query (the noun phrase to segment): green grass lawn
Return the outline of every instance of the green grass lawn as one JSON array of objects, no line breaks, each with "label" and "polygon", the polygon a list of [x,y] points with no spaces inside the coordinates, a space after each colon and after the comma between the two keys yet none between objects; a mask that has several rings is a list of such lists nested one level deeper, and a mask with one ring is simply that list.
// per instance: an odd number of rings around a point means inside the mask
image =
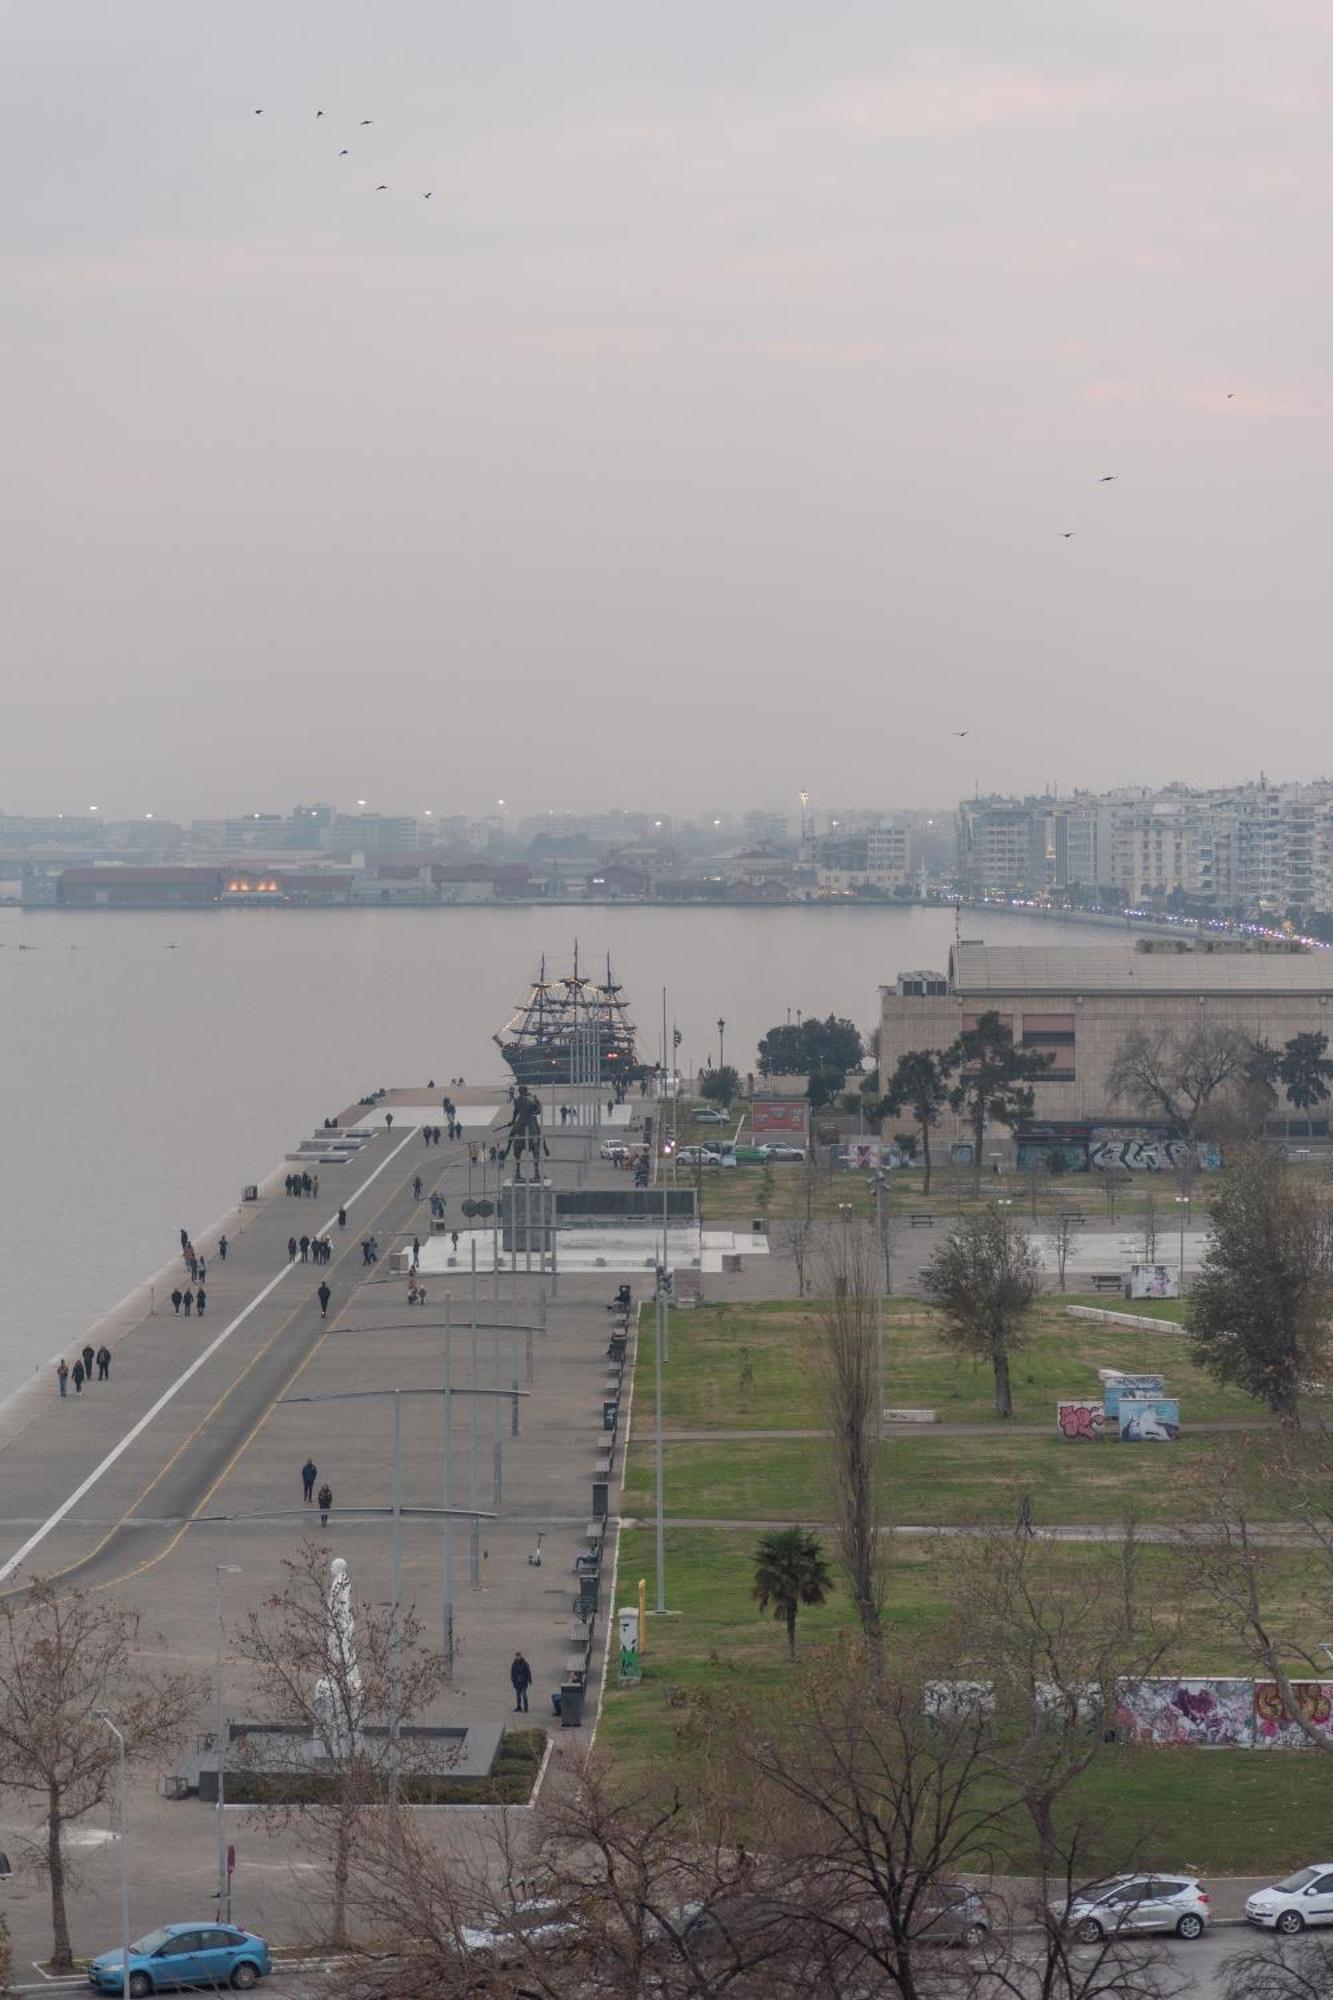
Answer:
[{"label": "green grass lawn", "polygon": [[[1283,1869],[1333,1845],[1333,1794],[1325,1760],[1313,1753],[1114,1750],[1082,1782],[1074,1804],[1098,1826],[1112,1856],[1133,1854],[1218,1875]],[[691,1748],[681,1735],[697,1695],[724,1690],[761,1700],[780,1693],[790,1673],[782,1627],[760,1616],[749,1595],[754,1536],[719,1530],[671,1529],[666,1540],[668,1619],[650,1618],[640,1686],[608,1689],[599,1738],[629,1789],[654,1783],[678,1766],[687,1769]],[[1239,1671],[1244,1664],[1204,1607],[1191,1602],[1182,1584],[1178,1551],[1148,1548],[1141,1552],[1156,1615],[1171,1638],[1164,1670]],[[893,1555],[886,1612],[890,1648],[942,1634],[948,1610],[939,1589],[939,1552],[922,1545],[904,1545]],[[1114,1589],[1116,1556],[1104,1549],[1049,1546],[1038,1551],[1054,1590]],[[838,1593],[823,1607],[800,1614],[798,1654],[826,1644],[851,1622],[847,1600]],[[622,1587],[645,1575],[654,1601],[654,1537],[641,1529],[622,1537],[620,1567]],[[1281,1556],[1279,1602],[1288,1611],[1300,1601],[1300,1560]],[[1020,1832],[1007,1864],[1020,1872],[1031,1862]]]},{"label": "green grass lawn", "polygon": [[[815,1365],[820,1309],[817,1301],[786,1300],[733,1306],[719,1303],[673,1314],[664,1387],[664,1420],[669,1428],[799,1429],[821,1423]],[[1169,1393],[1180,1396],[1184,1424],[1232,1418],[1262,1418],[1252,1400],[1239,1391],[1217,1385],[1195,1363],[1184,1333],[1122,1328],[1068,1316],[1066,1304],[1100,1302],[1073,1294],[1067,1299],[1043,1299],[1032,1315],[1030,1341],[1013,1363],[1015,1422],[1054,1425],[1057,1400],[1098,1395],[1098,1367],[1164,1374]],[[892,1406],[932,1407],[942,1422],[993,1421],[993,1377],[986,1363],[959,1353],[945,1340],[939,1314],[923,1301],[892,1299],[885,1306],[886,1400]],[[654,1329],[647,1314],[641,1328],[640,1366],[652,1366]],[[1175,1321],[1174,1301],[1160,1301],[1146,1317]],[[649,1423],[648,1405],[640,1398],[636,1413],[640,1433]]]},{"label": "green grass lawn", "polygon": [[[1149,1523],[1180,1520],[1182,1486],[1229,1442],[1221,1437],[1185,1433],[1175,1446],[1078,1445],[1059,1440],[1053,1430],[1049,1436],[997,1433],[993,1436],[898,1435],[881,1446],[889,1519],[906,1524],[947,1525],[1013,1522],[1020,1494],[1031,1494],[1037,1525],[1117,1525],[1129,1514]],[[723,1443],[678,1442],[664,1448],[666,1507],[669,1518],[811,1521],[831,1518],[827,1460],[818,1441],[730,1440]],[[645,1515],[653,1505],[653,1456],[648,1442],[632,1447],[623,1505],[630,1515]],[[1255,1520],[1280,1518],[1278,1506],[1260,1487],[1251,1500]]]}]

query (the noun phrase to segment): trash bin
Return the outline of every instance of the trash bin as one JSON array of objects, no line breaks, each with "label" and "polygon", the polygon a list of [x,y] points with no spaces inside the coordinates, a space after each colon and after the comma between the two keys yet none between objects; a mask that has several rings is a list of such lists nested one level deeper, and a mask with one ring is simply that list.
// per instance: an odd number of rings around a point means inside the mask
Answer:
[{"label": "trash bin", "polygon": [[246,1203],[256,1203],[259,1198],[258,1184],[246,1184],[242,1192],[242,1201]]},{"label": "trash bin", "polygon": [[595,1570],[580,1571],[578,1578],[579,1588],[578,1611],[580,1616],[588,1619],[595,1615],[597,1609],[599,1596],[599,1572]]},{"label": "trash bin", "polygon": [[563,1683],[560,1692],[560,1719],[562,1727],[581,1727],[585,1689],[582,1683]]},{"label": "trash bin", "polygon": [[609,1481],[605,1477],[592,1479],[592,1515],[594,1519],[604,1519],[608,1511],[608,1501]]},{"label": "trash bin", "polygon": [[767,1229],[763,1218],[752,1218],[752,1234],[756,1236],[763,1235]]}]

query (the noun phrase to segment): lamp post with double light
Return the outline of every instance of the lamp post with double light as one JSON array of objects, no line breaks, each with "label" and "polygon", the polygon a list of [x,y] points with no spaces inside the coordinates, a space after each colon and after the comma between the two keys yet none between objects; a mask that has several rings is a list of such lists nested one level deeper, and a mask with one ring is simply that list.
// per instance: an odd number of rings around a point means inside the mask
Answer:
[{"label": "lamp post with double light", "polygon": [[93,1719],[103,1724],[115,1738],[118,1749],[119,1769],[118,1773],[119,1833],[121,1850],[120,1887],[120,1906],[122,1958],[122,1994],[128,1995],[130,1990],[130,1944],[127,1774],[125,1737],[106,1710],[94,1710]]},{"label": "lamp post with double light", "polygon": [[231,1882],[226,1835],[225,1807],[226,1729],[224,1706],[224,1577],[242,1574],[240,1566],[226,1563],[215,1563],[216,1628],[215,1685],[215,1740],[217,1752],[216,1836],[217,1842],[217,1908],[219,1922],[230,1922]]}]

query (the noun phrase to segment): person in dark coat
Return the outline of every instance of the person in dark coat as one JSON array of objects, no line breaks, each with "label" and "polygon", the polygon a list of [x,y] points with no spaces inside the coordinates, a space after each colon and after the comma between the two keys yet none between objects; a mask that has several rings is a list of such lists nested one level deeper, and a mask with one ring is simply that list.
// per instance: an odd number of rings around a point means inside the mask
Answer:
[{"label": "person in dark coat", "polygon": [[321,1318],[326,1318],[328,1305],[331,1298],[331,1290],[327,1281],[323,1281],[317,1291],[321,1310]]},{"label": "person in dark coat", "polygon": [[95,1358],[97,1366],[97,1378],[100,1382],[109,1380],[109,1374],[112,1357],[111,1352],[104,1343],[97,1351]]},{"label": "person in dark coat", "polygon": [[93,1380],[93,1369],[95,1357],[95,1352],[91,1342],[85,1344],[82,1350],[82,1358],[84,1366],[85,1379],[89,1381]]},{"label": "person in dark coat", "polygon": [[71,1371],[71,1376],[76,1394],[80,1394],[83,1384],[85,1371],[81,1360],[77,1358]]},{"label": "person in dark coat", "polygon": [[183,1294],[183,1310],[186,1317],[191,1315],[193,1304],[193,1294],[187,1286]]},{"label": "person in dark coat", "polygon": [[532,1681],[532,1671],[521,1651],[517,1651],[512,1662],[510,1676],[515,1695],[515,1712],[528,1712],[528,1691]]},{"label": "person in dark coat", "polygon": [[331,1488],[327,1481],[320,1487],[317,1498],[317,1502],[320,1512],[321,1526],[327,1526],[329,1513],[333,1504],[333,1497]]},{"label": "person in dark coat", "polygon": [[303,1493],[303,1501],[308,1504],[313,1502],[315,1481],[317,1477],[317,1466],[313,1459],[308,1457],[301,1470]]},{"label": "person in dark coat", "polygon": [[219,1236],[217,1248],[218,1254],[221,1261],[225,1262],[228,1254],[229,1242],[225,1233]]},{"label": "person in dark coat", "polygon": [[340,1228],[345,1228],[347,1224],[347,1217],[345,1207],[340,1207],[338,1211],[338,1224]]},{"label": "person in dark coat", "polygon": [[206,1291],[201,1284],[196,1292],[196,1311],[199,1318],[204,1316],[206,1305]]},{"label": "person in dark coat", "polygon": [[310,1240],[308,1236],[303,1234],[299,1241],[300,1262],[308,1262],[308,1257]]},{"label": "person in dark coat", "polygon": [[180,1312],[183,1298],[182,1292],[178,1285],[172,1292],[170,1296],[173,1307],[174,1313],[178,1316]]},{"label": "person in dark coat", "polygon": [[297,1256],[298,1246],[296,1238],[292,1235],[288,1241],[287,1249],[288,1249],[289,1262],[294,1262]]}]

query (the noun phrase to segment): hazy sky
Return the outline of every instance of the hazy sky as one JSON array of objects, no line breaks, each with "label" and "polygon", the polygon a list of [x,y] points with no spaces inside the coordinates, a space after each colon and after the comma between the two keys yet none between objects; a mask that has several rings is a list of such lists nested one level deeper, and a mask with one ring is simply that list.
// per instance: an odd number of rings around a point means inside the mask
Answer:
[{"label": "hazy sky", "polygon": [[1328,714],[1333,13],[1315,0],[898,0],[454,0],[8,0],[0,43],[4,443],[0,471],[5,679],[0,808],[190,815],[361,797],[386,810],[514,808],[826,800],[930,804],[983,788],[1311,774],[1332,762],[1321,725]]}]

